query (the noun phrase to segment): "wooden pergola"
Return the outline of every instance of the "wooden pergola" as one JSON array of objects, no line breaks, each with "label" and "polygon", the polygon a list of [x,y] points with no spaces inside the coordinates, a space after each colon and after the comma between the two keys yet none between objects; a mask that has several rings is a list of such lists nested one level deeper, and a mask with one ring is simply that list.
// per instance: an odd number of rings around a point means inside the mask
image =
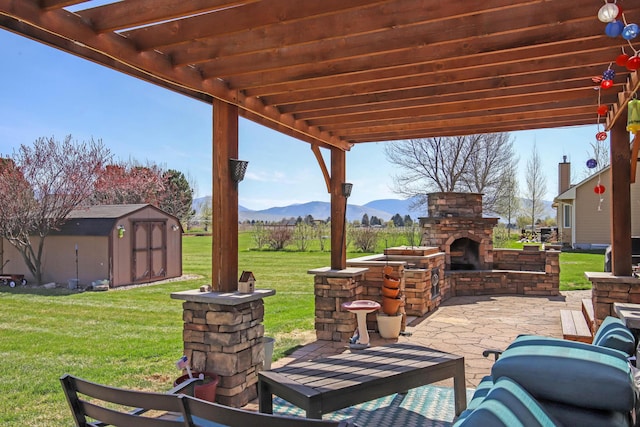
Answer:
[{"label": "wooden pergola", "polygon": [[[213,106],[213,287],[219,291],[235,290],[238,276],[237,210],[238,200],[237,184],[231,179],[228,160],[238,155],[238,117],[244,117],[308,143],[318,159],[332,200],[331,268],[342,269],[346,265],[344,228],[346,201],[341,189],[345,176],[346,152],[359,143],[596,124],[598,103],[609,105],[609,115],[601,120],[610,133],[612,181],[609,194],[614,200],[612,211],[613,274],[623,276],[631,275],[630,161],[629,136],[625,129],[627,103],[639,87],[637,76],[618,66],[614,88],[595,92],[592,76],[601,76],[626,44],[621,38],[608,38],[596,15],[603,2],[594,0],[486,0],[482,1],[390,0],[133,0],[88,2],[80,0],[0,0],[0,27],[73,54],[208,103]],[[640,19],[639,2],[618,0],[628,18]],[[320,149],[331,150],[331,167],[325,166]]]}]

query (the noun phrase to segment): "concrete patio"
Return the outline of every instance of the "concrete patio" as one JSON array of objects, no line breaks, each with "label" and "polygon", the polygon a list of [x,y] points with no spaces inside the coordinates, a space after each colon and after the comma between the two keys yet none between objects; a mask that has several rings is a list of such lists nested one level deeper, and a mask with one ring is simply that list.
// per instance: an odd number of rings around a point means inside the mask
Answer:
[{"label": "concrete patio", "polygon": [[[534,334],[561,338],[560,309],[580,310],[581,299],[591,297],[591,289],[583,291],[566,291],[555,297],[533,297],[508,295],[453,297],[444,302],[436,311],[420,318],[409,318],[405,335],[401,335],[397,341],[419,344],[465,357],[466,382],[468,388],[475,388],[483,376],[488,375],[494,358],[484,358],[481,353],[488,348],[504,349],[519,334]],[[272,364],[272,368],[282,366],[296,360],[309,360],[350,350],[346,342],[316,341],[297,350],[288,357],[280,359]],[[382,339],[375,333],[371,333],[371,345],[396,341]]]}]

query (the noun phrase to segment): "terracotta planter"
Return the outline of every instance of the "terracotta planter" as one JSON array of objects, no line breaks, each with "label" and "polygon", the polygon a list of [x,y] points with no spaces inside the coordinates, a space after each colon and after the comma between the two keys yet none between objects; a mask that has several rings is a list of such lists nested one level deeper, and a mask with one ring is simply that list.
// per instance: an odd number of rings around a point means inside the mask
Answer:
[{"label": "terracotta planter", "polygon": [[394,288],[396,289],[385,287],[387,286],[383,286],[382,289],[382,296],[384,297],[393,298],[397,298],[400,292],[399,288]]},{"label": "terracotta planter", "polygon": [[385,287],[393,289],[398,289],[400,284],[400,279],[396,279],[386,274],[385,274],[383,278],[384,284]]},{"label": "terracotta planter", "polygon": [[[194,397],[211,402],[215,402],[217,385],[219,380],[219,376],[217,374],[209,372],[192,372],[193,378],[198,378],[200,374],[204,374],[204,383],[201,385],[195,385],[194,390]],[[180,384],[190,377],[187,375],[183,375],[176,379],[174,383],[174,387]]]},{"label": "terracotta planter", "polygon": [[382,297],[382,311],[386,314],[392,316],[396,315],[398,313],[399,309],[403,304],[403,300],[400,298],[394,298]]}]

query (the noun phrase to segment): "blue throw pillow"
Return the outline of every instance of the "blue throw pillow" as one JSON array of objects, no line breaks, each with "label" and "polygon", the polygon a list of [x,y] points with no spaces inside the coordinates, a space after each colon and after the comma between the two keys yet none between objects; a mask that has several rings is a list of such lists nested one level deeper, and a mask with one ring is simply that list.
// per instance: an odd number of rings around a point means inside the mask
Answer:
[{"label": "blue throw pillow", "polygon": [[621,352],[586,344],[578,346],[548,345],[524,345],[509,346],[492,368],[492,377],[496,380],[502,377],[509,377],[517,382],[537,399],[544,399],[581,407],[613,411],[630,411],[635,405],[635,387],[629,365]]},{"label": "blue throw pillow", "polygon": [[518,426],[533,427],[555,427],[560,425],[530,394],[514,381],[508,378],[500,378],[494,385],[481,403],[464,418],[457,420],[453,427],[514,427]]},{"label": "blue throw pillow", "polygon": [[625,353],[626,355],[631,356],[635,353],[635,337],[622,320],[608,315],[604,320],[597,331],[593,340],[593,344],[600,346],[619,350]]}]

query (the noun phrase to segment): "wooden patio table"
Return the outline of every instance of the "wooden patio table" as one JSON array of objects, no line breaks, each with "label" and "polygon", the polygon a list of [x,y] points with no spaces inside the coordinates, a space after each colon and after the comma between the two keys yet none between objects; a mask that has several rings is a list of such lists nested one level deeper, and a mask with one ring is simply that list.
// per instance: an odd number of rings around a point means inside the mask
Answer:
[{"label": "wooden patio table", "polygon": [[440,381],[449,378],[454,379],[455,412],[458,416],[466,407],[466,399],[464,357],[413,344],[403,343],[395,343],[332,356],[311,361],[293,363],[270,371],[259,372],[259,411],[265,413],[273,413],[273,393],[305,410],[307,418],[321,419],[323,414],[396,393],[405,393],[410,389]]}]

